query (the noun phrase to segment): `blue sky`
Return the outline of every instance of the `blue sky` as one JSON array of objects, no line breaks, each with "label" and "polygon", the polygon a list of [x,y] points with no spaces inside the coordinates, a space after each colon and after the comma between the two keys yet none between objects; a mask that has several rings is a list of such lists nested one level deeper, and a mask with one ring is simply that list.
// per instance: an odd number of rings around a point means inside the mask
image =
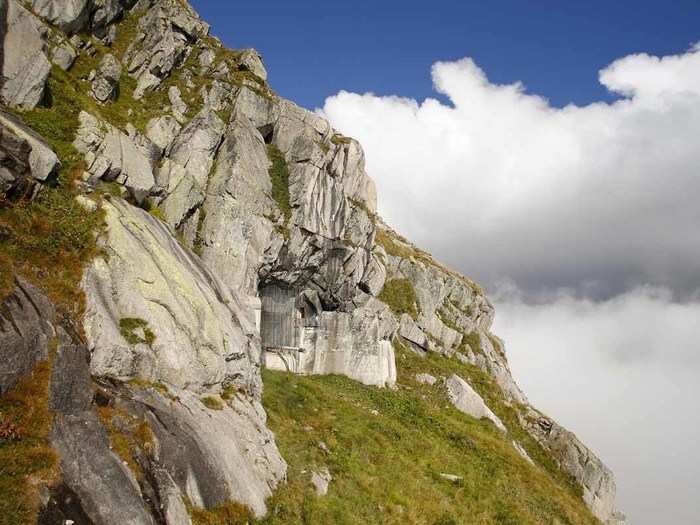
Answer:
[{"label": "blue sky", "polygon": [[237,2],[206,0],[192,0],[193,5],[212,26],[212,32],[231,47],[255,47],[262,53],[270,75],[270,83],[279,94],[309,108],[321,107],[325,99],[343,89],[360,93],[370,91],[380,95],[399,94],[420,100],[432,95],[429,67],[435,61],[471,56],[494,83],[524,82],[529,92],[547,97],[553,105],[562,106],[570,102],[580,104],[610,99],[597,80],[597,72],[617,57],[640,52],[662,55],[682,52],[698,39],[700,4],[698,0],[654,1],[523,1],[509,0],[475,1],[435,0],[431,2],[389,1],[338,2],[313,0],[298,2],[271,0],[263,2]]}]

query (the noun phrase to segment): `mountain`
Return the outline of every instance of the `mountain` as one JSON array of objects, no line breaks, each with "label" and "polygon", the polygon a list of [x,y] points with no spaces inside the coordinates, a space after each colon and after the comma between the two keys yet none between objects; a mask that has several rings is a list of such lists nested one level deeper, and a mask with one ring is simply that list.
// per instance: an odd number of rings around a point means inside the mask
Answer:
[{"label": "mountain", "polygon": [[575,436],[529,404],[511,376],[502,341],[490,332],[495,311],[479,285],[443,265],[392,230],[377,214],[377,196],[359,143],[333,129],[326,120],[278,96],[269,85],[262,59],[254,49],[227,50],[185,0],[0,0],[1,81],[0,144],[0,429],[0,523],[82,524],[299,523],[623,523],[615,509],[614,474]]}]

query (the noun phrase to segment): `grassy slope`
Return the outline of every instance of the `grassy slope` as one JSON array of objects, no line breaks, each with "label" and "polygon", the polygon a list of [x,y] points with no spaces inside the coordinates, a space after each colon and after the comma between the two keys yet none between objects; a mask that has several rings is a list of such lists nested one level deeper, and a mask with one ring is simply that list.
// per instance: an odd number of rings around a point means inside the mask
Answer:
[{"label": "grassy slope", "polygon": [[[493,388],[488,379],[473,368],[436,355],[424,359],[397,347],[400,388],[395,391],[375,389],[338,376],[302,377],[269,371],[264,372],[265,389],[264,404],[281,452],[289,464],[288,484],[280,489],[270,502],[271,514],[260,523],[409,524],[597,524],[571,486],[546,459],[543,451],[518,428],[506,407],[494,399],[491,407],[501,415],[511,430],[510,439],[517,437],[539,463],[541,459],[547,466],[532,467],[518,455],[507,440],[488,421],[478,421],[449,406],[442,386],[419,385],[414,378],[416,372],[428,371],[443,376],[452,371],[471,379],[476,388],[484,391]],[[328,496],[316,497],[309,482],[310,469],[327,466],[334,477]],[[456,483],[441,479],[440,472],[462,476],[464,482]],[[326,453],[319,446],[320,441],[326,443],[330,451]]]}]

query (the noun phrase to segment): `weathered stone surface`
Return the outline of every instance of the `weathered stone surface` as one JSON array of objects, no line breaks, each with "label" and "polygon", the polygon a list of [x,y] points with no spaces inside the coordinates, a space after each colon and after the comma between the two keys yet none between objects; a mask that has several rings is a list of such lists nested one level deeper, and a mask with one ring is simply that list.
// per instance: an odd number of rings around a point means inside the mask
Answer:
[{"label": "weathered stone surface", "polygon": [[49,74],[51,66],[47,56],[47,28],[32,14],[28,11],[16,0],[7,0],[6,7],[6,30],[4,34],[3,55],[1,64],[3,81],[0,93],[2,101],[9,106],[25,109],[32,109],[44,99],[45,84]]},{"label": "weathered stone surface", "polygon": [[57,173],[61,165],[56,155],[41,137],[25,125],[15,116],[0,110],[0,194],[7,195],[16,193],[23,194],[32,193],[36,182],[44,182]]},{"label": "weathered stone surface", "polygon": [[102,58],[95,77],[91,85],[92,96],[99,102],[104,103],[114,100],[118,94],[118,86],[121,75],[121,65],[117,59],[111,54],[107,54]]},{"label": "weathered stone surface", "polygon": [[171,86],[168,91],[168,95],[170,102],[172,106],[173,114],[177,121],[183,124],[186,120],[185,114],[186,114],[188,110],[188,106],[182,99],[180,90],[175,86]]},{"label": "weathered stone surface", "polygon": [[433,385],[437,382],[437,378],[429,374],[425,373],[420,373],[415,376],[416,381],[420,383],[425,384],[432,386]]},{"label": "weathered stone surface", "polygon": [[79,497],[82,508],[96,525],[111,525],[115,523],[130,523],[136,525],[150,525],[154,523],[142,499],[138,486],[133,475],[109,447],[109,437],[95,413],[86,411],[77,415],[56,414],[51,435],[51,443],[59,454],[63,480]]},{"label": "weathered stone surface", "polygon": [[172,144],[175,138],[181,130],[181,126],[174,117],[167,116],[163,116],[150,120],[146,129],[146,136],[156,145],[160,148],[161,154]]},{"label": "weathered stone surface", "polygon": [[110,440],[96,413],[90,409],[92,388],[86,349],[82,345],[62,344],[56,354],[50,384],[50,406],[54,415],[50,439],[53,447],[59,455],[62,480],[78,498],[80,507],[95,525],[110,525],[115,523],[154,524],[153,520],[142,499],[140,489],[133,474],[110,448]]},{"label": "weathered stone surface", "polygon": [[134,392],[128,396],[138,402],[156,437],[156,460],[167,471],[182,492],[197,507],[212,508],[231,500],[246,504],[260,517],[266,513],[265,499],[272,495],[272,490],[285,475],[286,466],[275,446],[273,436],[265,426],[265,415],[260,403],[242,393],[218,410],[208,409],[196,394],[189,390],[172,389],[176,401],[164,397],[156,391]]},{"label": "weathered stone surface", "polygon": [[[252,315],[195,256],[181,247],[167,226],[147,213],[120,200],[114,199],[105,205],[108,238],[105,242],[106,258],[97,258],[86,273],[83,284],[87,299],[87,310],[84,323],[92,354],[91,364],[93,375],[125,380],[138,377],[196,391],[206,391],[216,385],[235,383],[248,392],[260,391],[259,363],[260,351]],[[127,341],[119,323],[124,319],[140,319],[155,336],[152,342]]]},{"label": "weathered stone surface", "polygon": [[137,200],[141,200],[153,189],[155,182],[151,161],[141,148],[134,143],[128,136],[114,127],[97,119],[88,113],[83,111],[79,114],[80,125],[74,144],[77,150],[85,156],[87,168],[87,178],[89,183],[96,184],[99,180],[108,181],[114,181],[126,187]]},{"label": "weathered stone surface", "polygon": [[181,491],[166,469],[160,468],[156,468],[153,473],[156,483],[159,497],[166,524],[167,525],[191,525],[192,523],[182,497]]},{"label": "weathered stone surface", "polygon": [[319,471],[313,471],[311,474],[311,482],[315,489],[317,495],[321,496],[325,496],[328,492],[329,485],[332,480],[332,476],[327,468],[324,468]]},{"label": "weathered stone surface", "polygon": [[15,283],[15,290],[0,303],[0,394],[4,394],[14,386],[19,378],[30,372],[37,362],[47,359],[51,339],[56,335],[52,324],[54,313],[53,306],[45,296],[34,287],[25,281],[18,279]]},{"label": "weathered stone surface", "polygon": [[475,390],[464,380],[455,374],[446,379],[448,397],[455,407],[462,412],[478,419],[486,418],[492,421],[499,430],[506,432],[506,428],[498,416],[494,414]]},{"label": "weathered stone surface", "polygon": [[238,59],[239,69],[250,71],[264,81],[267,79],[267,72],[263,64],[262,59],[258,52],[254,49],[244,49]]},{"label": "weathered stone surface", "polygon": [[134,96],[138,101],[146,91],[159,85],[174,69],[182,64],[190,52],[192,43],[209,32],[209,28],[186,3],[182,3],[177,0],[157,0],[140,21],[141,34],[129,47],[125,60],[129,74],[138,81]]},{"label": "weathered stone surface", "polygon": [[[104,36],[104,32],[102,30],[108,25],[115,21],[123,12],[122,2],[119,0],[91,0],[92,4],[92,18],[91,22],[92,28],[99,36]],[[124,3],[134,3],[132,1]]]},{"label": "weathered stone surface", "polygon": [[74,63],[78,55],[74,48],[66,42],[55,47],[52,53],[52,62],[65,71],[68,71]]},{"label": "weathered stone surface", "polygon": [[33,0],[32,5],[33,11],[63,31],[70,34],[78,32],[87,25],[89,12],[89,0]]},{"label": "weathered stone surface", "polygon": [[615,508],[616,485],[612,471],[589,449],[572,433],[532,407],[528,407],[528,412],[520,419],[523,425],[544,447],[550,451],[563,470],[572,476],[583,489],[583,499],[594,515],[604,523],[615,523],[619,516]]},{"label": "weathered stone surface", "polygon": [[424,333],[411,317],[407,314],[403,314],[400,319],[399,332],[398,332],[400,336],[424,350],[428,350],[428,341],[427,337]]},{"label": "weathered stone surface", "polygon": [[206,197],[203,207],[205,217],[200,224],[199,239],[203,261],[232,289],[253,297],[258,294],[258,273],[263,262],[263,255],[269,245],[274,226],[266,217],[274,214],[274,204],[270,194],[272,188],[268,172],[269,162],[262,137],[245,116],[235,113],[218,153],[216,167],[209,179]]},{"label": "weathered stone surface", "polygon": [[221,142],[225,126],[219,117],[212,111],[202,111],[182,130],[169,149],[168,155],[157,172],[158,185],[165,188],[167,196],[161,204],[170,224],[180,228],[184,221],[204,200],[208,177]]}]

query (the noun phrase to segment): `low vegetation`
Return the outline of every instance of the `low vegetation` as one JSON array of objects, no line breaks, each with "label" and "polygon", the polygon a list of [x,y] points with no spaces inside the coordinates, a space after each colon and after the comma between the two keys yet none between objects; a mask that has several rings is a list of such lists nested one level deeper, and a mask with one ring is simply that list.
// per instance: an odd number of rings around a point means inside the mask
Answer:
[{"label": "low vegetation", "polygon": [[141,344],[146,344],[151,347],[157,338],[148,326],[148,322],[142,319],[136,318],[122,318],[119,322],[120,333],[128,343],[132,345]]},{"label": "low vegetation", "polygon": [[283,216],[286,225],[291,218],[291,209],[289,187],[289,173],[285,158],[281,151],[273,144],[268,144],[267,149],[268,157],[271,163],[269,170],[269,174],[272,185],[272,196]]},{"label": "low vegetation", "polygon": [[212,396],[206,396],[201,398],[201,401],[203,405],[212,410],[223,410],[224,406],[223,402],[219,398]]},{"label": "low vegetation", "polygon": [[144,454],[152,454],[155,449],[155,437],[150,427],[146,421],[138,418],[122,410],[108,406],[103,406],[96,409],[108,433],[112,450],[118,455],[134,474],[138,481],[144,479],[144,473],[139,461],[139,455]]},{"label": "low vegetation", "polygon": [[78,194],[74,181],[83,173],[84,166],[81,158],[72,143],[78,124],[79,102],[73,97],[73,90],[53,74],[49,80],[49,89],[52,95],[50,108],[38,108],[19,114],[22,120],[45,138],[61,160],[62,168],[56,180],[43,187],[38,197],[32,201],[22,199],[18,201],[0,200],[0,251],[3,255],[0,264],[3,268],[0,290],[7,293],[9,280],[15,275],[21,275],[42,289],[53,301],[61,313],[79,319],[84,310],[84,297],[79,287],[84,265],[99,253],[96,237],[104,222],[101,210],[88,211],[74,199]]},{"label": "low vegetation", "polygon": [[392,279],[385,282],[384,286],[378,297],[383,302],[388,305],[398,317],[405,313],[416,319],[419,313],[418,302],[414,287],[409,279]]},{"label": "low vegetation", "polygon": [[[517,420],[511,417],[490,379],[478,370],[450,359],[432,354],[422,358],[398,346],[399,389],[393,391],[367,387],[347,378],[336,376],[294,376],[282,372],[264,371],[264,404],[279,446],[289,465],[288,480],[268,502],[270,515],[259,522],[263,524],[316,523],[353,524],[539,524],[600,525],[587,510],[577,494],[550,463],[542,463],[546,456],[536,443],[517,428]],[[419,384],[414,380],[415,373],[428,372],[442,378],[454,370],[475,384],[509,428],[509,438],[504,438],[491,424],[464,415],[449,405],[441,382],[433,386]],[[318,497],[310,483],[311,470],[327,467],[333,476],[328,496]],[[516,438],[538,463],[533,467],[520,457],[509,442]],[[456,482],[445,479],[441,474],[458,475]]]},{"label": "low vegetation", "polygon": [[54,451],[48,446],[47,439],[51,423],[51,415],[48,408],[48,387],[50,372],[50,362],[46,361],[36,365],[32,373],[20,381],[15,387],[0,398],[0,525],[27,525],[36,523],[40,501],[38,489],[41,483],[49,484],[58,477],[58,461]]},{"label": "low vegetation", "polygon": [[215,508],[207,510],[195,507],[189,502],[185,503],[193,525],[246,525],[254,523],[254,516],[248,507],[234,502],[230,502]]}]

